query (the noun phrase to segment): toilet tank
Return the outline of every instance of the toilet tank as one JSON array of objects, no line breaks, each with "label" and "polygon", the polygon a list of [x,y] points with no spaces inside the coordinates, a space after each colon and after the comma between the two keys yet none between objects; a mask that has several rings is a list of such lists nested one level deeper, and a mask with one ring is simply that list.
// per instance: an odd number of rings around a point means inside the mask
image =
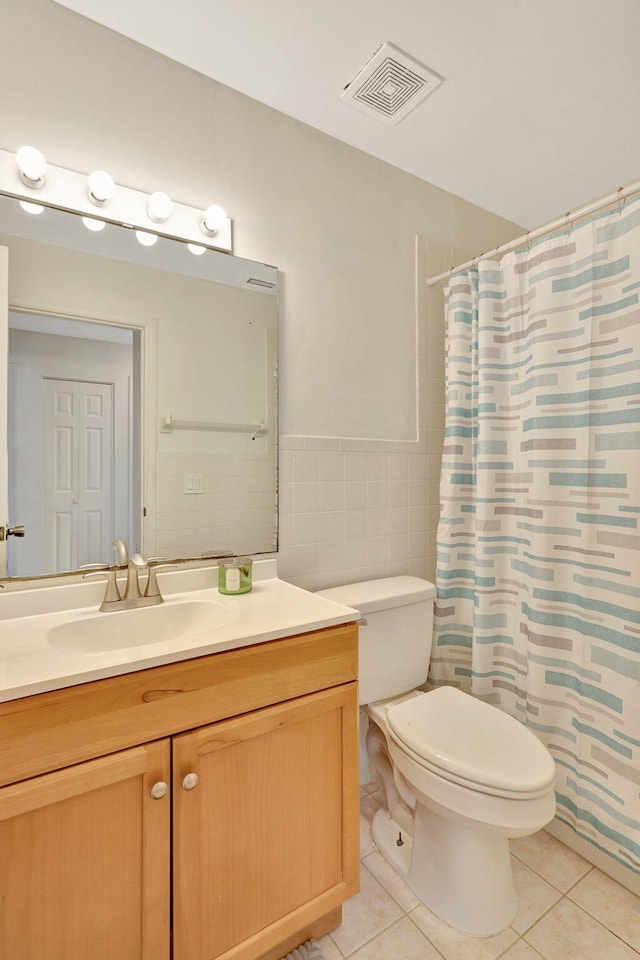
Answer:
[{"label": "toilet tank", "polygon": [[431,652],[435,585],[425,580],[410,576],[399,576],[350,584],[319,591],[319,595],[359,610],[363,619],[359,631],[359,687],[360,703],[365,704],[392,697],[413,689],[426,680]]}]

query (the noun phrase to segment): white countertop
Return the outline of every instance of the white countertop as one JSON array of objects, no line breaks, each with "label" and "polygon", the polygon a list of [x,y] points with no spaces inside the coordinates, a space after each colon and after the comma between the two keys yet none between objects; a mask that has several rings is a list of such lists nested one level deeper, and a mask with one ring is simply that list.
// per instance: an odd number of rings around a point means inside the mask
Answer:
[{"label": "white countertop", "polygon": [[[275,559],[254,562],[253,590],[246,595],[226,596],[217,591],[217,567],[157,575],[166,603],[133,611],[100,613],[98,609],[105,584],[88,583],[17,591],[0,595],[0,702],[158,666],[358,620],[359,612],[279,580]],[[193,614],[193,623],[181,637],[158,638],[158,631],[147,635],[142,643],[134,638],[131,624],[144,624],[145,614],[155,611],[164,611],[160,616],[174,623],[186,623]],[[106,634],[113,649],[90,650],[93,637],[103,646]],[[205,626],[210,610],[212,627]]]}]

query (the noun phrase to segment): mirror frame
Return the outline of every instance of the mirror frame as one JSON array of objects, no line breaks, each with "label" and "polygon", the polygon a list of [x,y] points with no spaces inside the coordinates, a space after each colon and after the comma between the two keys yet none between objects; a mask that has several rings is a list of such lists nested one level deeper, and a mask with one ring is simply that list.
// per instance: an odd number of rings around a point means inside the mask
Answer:
[{"label": "mirror frame", "polygon": [[[154,317],[135,318],[112,315],[108,316],[86,311],[80,318],[35,302],[10,300],[7,304],[8,309],[28,314],[46,314],[52,317],[68,318],[128,329],[139,332],[141,345],[140,367],[142,412],[140,424],[142,445],[141,454],[141,468],[140,501],[144,508],[140,524],[145,556],[157,555],[158,435],[159,416],[157,392],[157,377],[158,323]],[[267,264],[236,257],[207,245],[204,260],[210,255],[254,265],[256,269],[251,271],[258,276],[253,282],[259,286],[275,287],[276,304],[278,296],[277,268]],[[78,569],[62,572],[44,573],[31,576],[0,577],[0,581],[8,585],[21,583],[36,586],[38,582],[83,577]],[[276,451],[276,466],[274,474],[274,506],[277,526],[278,522],[278,393],[276,387],[276,408],[274,412],[274,427]],[[217,559],[213,557],[170,558],[172,563],[197,567],[210,565]],[[66,215],[80,217],[85,215],[84,211],[48,202],[43,205]],[[147,228],[148,233],[157,233],[158,237],[185,244],[194,241]],[[92,217],[125,229],[130,226],[102,216],[94,208]],[[278,531],[272,549],[255,552],[250,555],[269,556],[278,550]],[[0,188],[0,198],[5,197],[19,202],[25,198]],[[220,283],[218,277],[203,277],[198,278]],[[274,273],[276,277],[275,284],[265,278]],[[168,269],[164,266],[149,264],[154,269]],[[39,198],[30,198],[30,202],[37,202]],[[147,469],[155,463],[157,469]]]}]

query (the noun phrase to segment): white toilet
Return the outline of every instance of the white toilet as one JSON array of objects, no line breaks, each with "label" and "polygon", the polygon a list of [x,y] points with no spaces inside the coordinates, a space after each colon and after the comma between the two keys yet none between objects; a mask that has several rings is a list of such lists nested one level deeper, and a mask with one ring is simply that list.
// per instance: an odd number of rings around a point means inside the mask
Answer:
[{"label": "white toilet", "polygon": [[373,819],[372,832],[379,850],[431,910],[450,925],[471,935],[490,936],[507,927],[516,915],[517,901],[511,874],[509,839],[530,835],[555,817],[555,766],[550,753],[528,728],[506,713],[451,686],[425,693],[414,689],[426,680],[431,652],[435,586],[416,577],[402,576],[346,585],[319,592],[323,596],[361,611],[359,652],[360,701],[370,718],[366,750],[381,782],[386,806]]}]

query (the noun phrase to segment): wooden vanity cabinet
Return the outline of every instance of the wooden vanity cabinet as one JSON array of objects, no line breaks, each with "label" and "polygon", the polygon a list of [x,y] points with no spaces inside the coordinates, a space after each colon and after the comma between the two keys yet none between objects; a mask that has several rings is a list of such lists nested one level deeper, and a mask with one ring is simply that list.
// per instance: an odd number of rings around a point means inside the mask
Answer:
[{"label": "wooden vanity cabinet", "polygon": [[167,893],[170,864],[170,803],[151,800],[150,790],[154,781],[171,779],[169,741],[162,740],[0,788],[0,956],[5,960],[127,960],[169,957],[169,899]]},{"label": "wooden vanity cabinet", "polygon": [[308,696],[181,735],[173,740],[174,800],[174,960],[205,960],[216,957],[251,960],[284,938],[339,906],[353,888],[354,876],[344,876],[357,833],[343,829],[350,824],[352,811],[345,806],[344,757],[350,754],[358,703],[354,684]]},{"label": "wooden vanity cabinet", "polygon": [[350,624],[0,704],[0,826],[0,958],[8,960],[200,960],[276,960],[310,935],[318,936],[340,923],[341,903],[358,890],[357,628]]}]

